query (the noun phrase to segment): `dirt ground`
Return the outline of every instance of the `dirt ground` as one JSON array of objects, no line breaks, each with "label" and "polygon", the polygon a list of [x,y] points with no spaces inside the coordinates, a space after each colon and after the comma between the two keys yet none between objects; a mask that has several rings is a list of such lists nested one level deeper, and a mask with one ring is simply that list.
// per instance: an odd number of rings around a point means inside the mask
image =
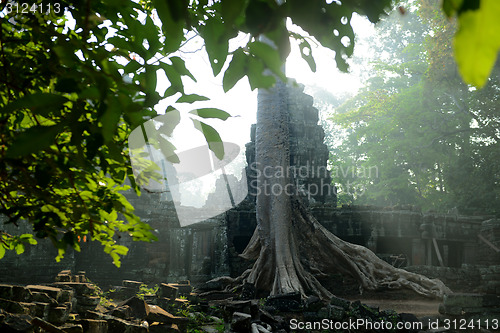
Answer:
[{"label": "dirt ground", "polygon": [[441,301],[436,299],[429,299],[410,293],[396,292],[385,292],[381,293],[377,292],[365,293],[361,295],[356,295],[345,296],[346,299],[353,301],[359,300],[365,304],[373,307],[377,307],[381,310],[387,310],[389,309],[394,310],[399,313],[411,313],[418,317],[431,316],[439,315],[438,308]]}]

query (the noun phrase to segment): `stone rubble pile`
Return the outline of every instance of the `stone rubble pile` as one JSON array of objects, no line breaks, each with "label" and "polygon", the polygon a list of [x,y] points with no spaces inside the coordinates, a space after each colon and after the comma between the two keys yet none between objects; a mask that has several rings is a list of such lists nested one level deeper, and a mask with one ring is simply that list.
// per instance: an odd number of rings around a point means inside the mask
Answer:
[{"label": "stone rubble pile", "polygon": [[85,276],[85,272],[79,272],[73,276],[69,270],[60,272],[53,283],[49,285],[20,285],[0,284],[0,332],[17,332],[36,333],[40,332],[61,333],[81,333],[85,332],[104,333],[185,332],[189,318],[173,315],[165,310],[185,305],[191,299],[195,298],[189,281],[182,281],[176,284],[161,284],[156,295],[141,295],[144,299],[137,296],[140,292],[141,282],[123,280],[123,288],[112,297],[126,295],[128,298],[120,302],[101,305],[102,298],[97,294],[96,286],[89,282]]}]

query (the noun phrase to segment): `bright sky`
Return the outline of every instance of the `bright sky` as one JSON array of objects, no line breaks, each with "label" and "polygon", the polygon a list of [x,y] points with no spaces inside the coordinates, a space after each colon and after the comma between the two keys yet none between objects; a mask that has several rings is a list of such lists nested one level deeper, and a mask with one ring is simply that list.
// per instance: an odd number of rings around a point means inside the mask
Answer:
[{"label": "bright sky", "polygon": [[[191,110],[202,107],[216,107],[229,112],[233,116],[225,121],[217,120],[207,120],[219,133],[223,141],[235,143],[241,147],[241,154],[234,162],[226,166],[226,172],[241,178],[241,172],[245,162],[245,144],[250,141],[250,125],[256,122],[257,100],[257,91],[252,91],[246,78],[242,79],[236,86],[227,93],[223,92],[222,83],[223,74],[228,65],[229,60],[217,78],[213,76],[209,61],[201,40],[195,38],[186,45],[183,52],[178,55],[186,61],[186,66],[197,79],[196,84],[189,78],[183,78],[186,93],[194,93],[209,97],[210,101],[191,104],[174,104],[180,94],[175,95],[160,102],[156,108],[159,113],[163,113],[168,106],[172,105],[178,109],[184,117],[174,131],[172,141],[179,152],[200,146],[206,146],[205,138],[199,131],[195,129],[187,114]],[[316,61],[317,71],[313,73],[306,62],[302,59],[297,45],[292,45],[292,50],[287,60],[286,69],[287,76],[294,79],[299,83],[304,84],[306,93],[311,93],[310,87],[316,86],[334,94],[355,93],[362,85],[361,79],[362,69],[353,66],[350,74],[342,73],[335,67],[334,52],[317,45],[312,44],[312,53]],[[361,37],[356,40],[355,55],[362,56],[368,53],[369,45],[363,41],[366,37],[374,33],[374,26],[366,19],[354,15],[352,21],[355,33]],[[198,195],[183,198],[183,205],[202,207],[207,194],[214,189],[215,178],[195,181]],[[168,79],[163,75],[159,75],[158,90],[161,95],[169,85]],[[242,35],[231,42],[230,51],[247,42],[248,36]],[[300,30],[297,26],[294,31]]]},{"label": "bright sky", "polygon": [[[197,79],[197,84],[188,78],[183,79],[186,93],[194,93],[210,97],[210,101],[191,104],[175,104],[174,106],[184,114],[193,109],[201,107],[217,107],[230,113],[233,117],[225,121],[216,120],[207,122],[217,129],[224,141],[234,142],[244,146],[250,139],[250,125],[255,123],[257,104],[257,91],[251,91],[247,78],[242,79],[234,88],[227,93],[223,92],[222,83],[223,72],[230,61],[226,61],[226,66],[217,77],[214,77],[207,57],[202,45],[202,41],[194,39],[185,48],[188,53],[179,54],[186,62],[187,67]],[[295,79],[306,86],[306,92],[308,92],[308,86],[317,86],[336,94],[344,92],[356,92],[361,86],[359,69],[353,68],[352,73],[346,74],[338,71],[335,64],[334,53],[318,45],[312,52],[317,64],[317,71],[313,74],[306,62],[302,59],[297,45],[292,45],[292,51],[287,60],[286,69],[287,76]],[[194,128],[186,116],[181,124],[174,133],[174,143],[178,149],[188,148],[198,145],[206,144],[203,136]],[[356,33],[363,37],[372,34],[374,30],[373,25],[367,20],[356,15],[351,19]],[[156,108],[158,112],[163,113],[167,106],[173,104],[179,95],[161,101]],[[169,85],[167,78],[159,75],[159,84],[158,91],[163,92]],[[355,54],[362,54],[367,52],[368,46],[362,43],[355,45]],[[238,47],[238,44],[248,40],[248,36],[241,36],[234,41],[230,47],[234,49]]]}]

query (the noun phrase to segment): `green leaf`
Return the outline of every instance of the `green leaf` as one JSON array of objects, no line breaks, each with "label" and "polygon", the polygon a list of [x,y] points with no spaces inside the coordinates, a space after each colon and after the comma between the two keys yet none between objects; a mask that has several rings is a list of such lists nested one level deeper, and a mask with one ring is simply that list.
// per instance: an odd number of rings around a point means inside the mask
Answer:
[{"label": "green leaf", "polygon": [[54,143],[56,137],[62,129],[62,124],[50,126],[34,126],[21,133],[15,138],[13,143],[8,149],[5,156],[9,158],[15,158],[40,151],[48,147]]},{"label": "green leaf", "polygon": [[195,119],[191,119],[196,129],[203,133],[209,146],[209,149],[213,151],[217,158],[222,160],[224,156],[224,147],[221,139],[219,134],[214,128],[207,124]]},{"label": "green leaf", "polygon": [[221,10],[222,16],[224,20],[224,24],[231,25],[235,23],[239,18],[243,19],[243,13],[246,4],[246,0],[221,0]]},{"label": "green leaf", "polygon": [[68,100],[67,98],[61,95],[49,93],[37,93],[33,94],[30,94],[16,100],[11,103],[0,109],[0,113],[9,113],[16,110],[21,109],[29,109],[35,114],[46,116],[53,111],[59,111]]},{"label": "green leaf", "polygon": [[203,118],[219,118],[217,119],[225,120],[231,116],[230,114],[222,110],[215,108],[201,108],[199,109],[190,111],[189,113],[196,115]]},{"label": "green leaf", "polygon": [[458,19],[459,23],[459,27],[454,39],[454,45],[455,57],[459,71],[462,76],[464,81],[477,87],[482,87],[486,82],[495,63],[500,47],[500,38],[497,37],[500,30],[500,20],[497,18],[500,13],[500,2],[497,0],[481,0],[479,10],[468,10],[461,13]]},{"label": "green leaf", "polygon": [[249,67],[247,73],[251,89],[253,90],[257,88],[264,88],[264,89],[272,87],[276,81],[274,76],[266,75],[263,74],[264,69],[264,65],[259,59],[253,58],[249,58]]},{"label": "green leaf", "polygon": [[233,36],[228,34],[228,29],[222,21],[217,18],[211,17],[205,23],[205,25],[200,32],[205,42],[205,46],[213,72],[214,76],[218,75],[223,67],[227,57],[229,45],[228,40]]},{"label": "green leaf", "polygon": [[118,254],[123,256],[127,255],[127,254],[129,250],[128,248],[122,245],[115,245],[113,251]]},{"label": "green leaf", "polygon": [[160,150],[167,160],[172,163],[179,163],[180,159],[179,158],[175,152],[176,148],[171,142],[162,136],[160,136],[159,139]]},{"label": "green leaf", "polygon": [[159,39],[158,31],[157,27],[154,23],[150,16],[146,16],[146,21],[143,30],[144,35],[148,41],[149,47],[148,51],[153,55],[160,50],[161,46],[161,43]]},{"label": "green leaf", "polygon": [[178,103],[192,103],[200,101],[206,101],[210,100],[209,98],[195,94],[184,94],[175,102]]},{"label": "green leaf", "polygon": [[105,142],[109,142],[113,137],[116,131],[117,127],[119,121],[121,116],[122,108],[117,98],[111,95],[108,99],[108,106],[106,110],[100,119],[101,120],[102,128],[101,132]]},{"label": "green leaf", "polygon": [[135,60],[130,60],[128,64],[124,67],[124,73],[135,73],[144,65],[142,65]]},{"label": "green leaf", "polygon": [[181,1],[177,0],[173,0],[169,1],[161,0],[153,0],[153,4],[157,11],[159,17],[162,22],[162,29],[166,38],[164,45],[164,51],[168,53],[177,51],[184,37],[183,29],[185,24],[181,11],[182,9],[175,5]]},{"label": "green leaf", "polygon": [[4,246],[1,242],[0,245],[0,258],[1,260],[4,256],[6,251]]},{"label": "green leaf", "polygon": [[20,243],[18,244],[16,244],[15,249],[17,255],[19,255],[23,253],[24,253],[25,249],[24,244]]},{"label": "green leaf", "polygon": [[113,260],[113,263],[116,267],[120,268],[121,266],[120,256],[116,253],[114,252],[110,252],[112,253],[109,253]]},{"label": "green leaf", "polygon": [[285,82],[286,78],[282,70],[283,64],[280,57],[278,50],[267,44],[259,41],[256,41],[249,44],[249,48],[250,52],[263,61],[267,68],[271,70],[275,74],[280,77],[281,80]]},{"label": "green leaf", "polygon": [[174,57],[170,57],[169,60],[171,61],[172,65],[177,72],[181,75],[190,77],[196,83],[196,79],[191,72],[187,69],[185,65],[185,61],[179,57],[175,56]]},{"label": "green leaf", "polygon": [[245,76],[246,72],[247,62],[248,64],[248,58],[242,48],[239,48],[235,51],[234,51],[232,59],[227,69],[224,74],[223,81],[223,86],[224,92],[226,92],[233,88],[236,83]]}]

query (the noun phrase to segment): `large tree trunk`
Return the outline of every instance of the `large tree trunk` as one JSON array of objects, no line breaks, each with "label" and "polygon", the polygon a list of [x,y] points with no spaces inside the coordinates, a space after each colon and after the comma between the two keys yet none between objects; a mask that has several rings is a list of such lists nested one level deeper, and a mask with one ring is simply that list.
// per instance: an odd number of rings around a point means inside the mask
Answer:
[{"label": "large tree trunk", "polygon": [[287,95],[286,85],[280,81],[272,88],[267,90],[259,89],[256,134],[257,195],[256,199],[257,229],[242,256],[247,259],[256,260],[253,268],[244,273],[243,277],[247,283],[252,283],[260,292],[266,292],[272,295],[299,291],[304,296],[314,294],[324,298],[329,298],[333,295],[321,285],[317,278],[339,273],[347,274],[357,279],[361,287],[368,290],[408,288],[422,295],[441,298],[444,294],[451,291],[440,281],[429,279],[423,276],[395,268],[379,258],[367,248],[343,241],[324,228],[307,210],[298,197],[290,175],[286,171],[290,167]]}]

